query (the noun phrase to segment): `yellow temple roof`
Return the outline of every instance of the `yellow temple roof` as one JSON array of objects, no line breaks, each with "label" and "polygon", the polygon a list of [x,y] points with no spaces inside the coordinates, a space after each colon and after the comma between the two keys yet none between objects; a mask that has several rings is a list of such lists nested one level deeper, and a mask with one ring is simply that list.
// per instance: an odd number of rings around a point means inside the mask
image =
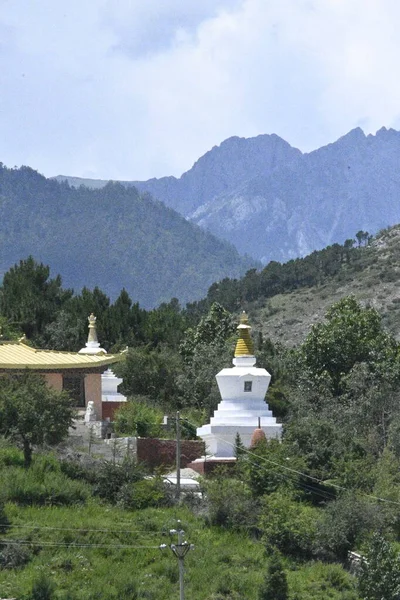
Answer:
[{"label": "yellow temple roof", "polygon": [[69,352],[37,349],[20,342],[0,342],[0,370],[20,370],[25,368],[39,370],[48,370],[55,371],[65,369],[88,369],[105,366],[118,362],[122,355],[98,354],[80,354],[73,352]]},{"label": "yellow temple roof", "polygon": [[248,319],[247,314],[243,311],[240,319],[240,323],[237,328],[239,331],[239,337],[237,341],[234,355],[235,357],[244,356],[254,356],[254,346],[250,334],[251,327],[248,323]]}]

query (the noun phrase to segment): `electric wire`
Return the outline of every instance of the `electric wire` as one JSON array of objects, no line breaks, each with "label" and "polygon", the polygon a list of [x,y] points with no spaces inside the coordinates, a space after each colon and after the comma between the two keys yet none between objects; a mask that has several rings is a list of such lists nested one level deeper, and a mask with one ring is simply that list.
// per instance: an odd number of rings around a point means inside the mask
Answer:
[{"label": "electric wire", "polygon": [[70,542],[72,543],[64,542],[33,541],[24,539],[21,540],[17,539],[4,539],[0,541],[0,545],[6,545],[10,544],[15,545],[24,545],[43,546],[77,548],[97,548],[120,549],[159,549],[159,545],[146,545],[140,546],[125,544],[101,544],[87,543],[89,544]]},{"label": "electric wire", "polygon": [[6,529],[10,527],[13,528],[18,528],[39,529],[60,531],[87,532],[95,532],[113,534],[123,533],[126,534],[142,534],[148,536],[159,536],[159,533],[155,532],[148,532],[141,530],[118,530],[102,529],[80,528],[71,528],[55,527],[35,525],[13,524],[9,525],[5,524],[0,524],[0,528]]},{"label": "electric wire", "polygon": [[[317,478],[292,468],[283,465],[265,457],[259,456],[247,449],[243,447],[242,452],[249,455],[254,456],[257,460],[261,460],[268,463],[272,464],[284,470],[301,476],[312,481],[321,485],[326,485],[323,480]],[[366,492],[361,492],[364,496],[377,501],[398,506],[400,506],[400,502],[387,499],[383,498],[370,494]],[[342,491],[350,492],[354,491],[343,486],[337,485],[339,484],[329,483],[329,486]],[[215,436],[216,439],[223,442],[228,444],[233,448],[235,448],[235,444],[217,436]],[[189,421],[189,423],[194,424]]]}]

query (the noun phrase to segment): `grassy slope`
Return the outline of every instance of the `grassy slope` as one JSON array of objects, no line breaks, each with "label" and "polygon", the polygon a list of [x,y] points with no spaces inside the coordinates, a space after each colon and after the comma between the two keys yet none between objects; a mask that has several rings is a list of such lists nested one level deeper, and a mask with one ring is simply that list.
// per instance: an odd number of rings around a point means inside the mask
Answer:
[{"label": "grassy slope", "polygon": [[344,267],[339,275],[328,280],[323,285],[299,290],[289,293],[277,295],[266,301],[258,301],[248,307],[254,329],[262,331],[264,335],[288,345],[296,345],[302,341],[314,323],[321,321],[328,307],[333,303],[347,295],[354,294],[359,300],[376,308],[382,314],[384,325],[399,339],[400,337],[400,224],[382,233],[364,253],[361,270],[357,271]]},{"label": "grassy slope", "polygon": [[[14,452],[13,465],[0,460],[1,493],[9,497],[14,488],[31,493],[34,486],[47,489],[46,493],[65,492],[76,498],[77,486],[85,498],[83,502],[69,506],[20,506],[11,501],[6,504],[6,513],[11,525],[7,532],[0,533],[0,538],[4,543],[20,541],[31,553],[31,560],[25,566],[14,569],[0,569],[0,597],[25,599],[39,574],[43,573],[56,584],[57,600],[132,600],[141,598],[151,600],[168,600],[179,597],[177,562],[169,549],[159,550],[159,544],[172,542],[168,531],[177,526],[177,519],[181,520],[188,541],[195,544],[195,549],[188,554],[186,561],[186,597],[195,600],[256,600],[268,563],[262,543],[246,535],[209,526],[203,516],[195,516],[187,506],[128,511],[94,499],[89,484],[69,480],[55,471],[47,470],[55,466],[54,459],[35,458],[32,470],[27,472],[20,464],[23,458]],[[356,599],[351,578],[339,565],[322,564],[318,562],[298,564],[287,561],[286,566],[292,600]],[[121,544],[137,548],[120,548]]]},{"label": "grassy slope", "polygon": [[[131,512],[93,502],[81,507],[34,507],[22,508],[12,504],[7,505],[7,514],[15,526],[3,539],[27,539],[33,542],[48,542],[62,544],[90,544],[156,546],[162,543],[171,543],[166,531],[176,526],[176,518],[181,519],[189,541],[195,543],[195,549],[189,553],[186,562],[186,597],[201,600],[216,598],[231,598],[255,600],[266,569],[267,561],[261,544],[241,535],[205,525],[203,518],[195,517],[187,508],[153,509]],[[30,590],[34,579],[41,570],[56,583],[58,593],[69,592],[74,599],[85,600],[95,598],[111,600],[130,598],[129,590],[136,588],[143,593],[136,597],[158,600],[168,600],[178,596],[177,563],[169,548],[161,551],[156,547],[144,549],[90,548],[36,545],[36,555],[25,568],[13,570],[0,570],[0,590],[3,597],[19,597]],[[339,566],[319,563],[309,563],[297,567],[288,563],[288,578],[293,598],[300,600],[343,599],[343,593],[351,588],[350,578]],[[72,531],[81,528],[115,530],[119,533]],[[40,529],[40,527],[53,527],[61,529]],[[238,596],[228,594],[236,591]]]}]

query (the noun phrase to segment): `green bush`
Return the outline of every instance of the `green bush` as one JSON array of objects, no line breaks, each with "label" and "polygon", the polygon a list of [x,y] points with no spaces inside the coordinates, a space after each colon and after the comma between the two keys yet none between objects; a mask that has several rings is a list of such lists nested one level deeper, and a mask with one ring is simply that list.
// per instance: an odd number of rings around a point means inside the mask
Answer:
[{"label": "green bush", "polygon": [[34,582],[32,588],[31,594],[29,595],[28,600],[53,600],[55,597],[55,591],[56,587],[53,581],[48,578],[43,572],[38,577]]},{"label": "green bush", "polygon": [[259,505],[258,501],[254,499],[248,486],[242,481],[231,478],[220,477],[204,481],[204,486],[207,497],[209,518],[211,524],[238,530],[253,530],[257,524],[259,509]]},{"label": "green bush", "polygon": [[5,543],[0,545],[0,569],[14,569],[23,566],[28,563],[31,557],[29,550],[25,547],[17,543]]},{"label": "green bush", "polygon": [[24,459],[22,451],[15,447],[10,445],[11,446],[0,447],[0,469],[4,467],[13,466],[24,466]]},{"label": "green bush", "polygon": [[121,490],[127,485],[140,481],[144,476],[143,468],[134,461],[127,459],[121,464],[114,464],[110,462],[104,462],[97,468],[93,482],[93,494],[104,500],[113,503],[119,502],[120,498]]},{"label": "green bush", "polygon": [[149,405],[145,398],[138,396],[132,398],[118,409],[115,416],[115,430],[118,434],[133,435],[141,437],[159,437],[162,432],[161,424],[163,419],[163,415],[162,411]]},{"label": "green bush", "polygon": [[379,528],[381,523],[381,516],[379,507],[365,499],[355,497],[353,493],[346,493],[336,500],[328,504],[318,521],[315,539],[315,552],[322,558],[326,560],[346,560],[349,551],[360,544],[369,531]]},{"label": "green bush", "polygon": [[258,597],[259,600],[288,600],[289,597],[288,592],[288,586],[286,574],[283,568],[282,562],[278,554],[275,551],[270,558],[266,575],[262,585],[259,590]]},{"label": "green bush", "polygon": [[277,549],[284,554],[304,559],[312,556],[314,547],[318,514],[318,509],[301,502],[296,501],[289,496],[277,491],[262,499],[262,513],[259,524],[262,534],[262,538],[269,550]]},{"label": "green bush", "polygon": [[125,483],[120,489],[117,498],[117,502],[121,507],[129,509],[142,509],[152,507],[158,507],[167,506],[172,503],[172,498],[167,492],[166,488],[159,476],[154,478],[141,480],[134,483]]}]

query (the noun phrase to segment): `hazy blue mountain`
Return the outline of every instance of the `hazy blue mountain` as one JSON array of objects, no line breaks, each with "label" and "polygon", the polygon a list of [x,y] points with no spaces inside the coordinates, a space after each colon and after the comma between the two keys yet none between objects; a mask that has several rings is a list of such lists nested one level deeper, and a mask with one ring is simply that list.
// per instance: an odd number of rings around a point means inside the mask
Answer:
[{"label": "hazy blue mountain", "polygon": [[196,223],[234,244],[240,253],[247,253],[265,262],[272,259],[284,261],[354,236],[355,232],[361,229],[373,232],[400,221],[400,132],[383,128],[374,135],[365,135],[361,129],[357,128],[333,143],[305,155],[275,135],[264,135],[248,139],[230,138],[201,157],[189,171],[180,178],[168,177],[135,183],[140,190],[149,192]]},{"label": "hazy blue mountain", "polygon": [[[146,191],[180,213],[187,217],[198,207],[222,194],[232,191],[257,176],[273,172],[279,166],[294,163],[301,155],[300,151],[292,147],[277,135],[261,135],[248,139],[236,137],[229,138],[197,160],[193,167],[179,178],[171,177],[155,178],[145,181],[120,181],[125,186],[133,185],[141,191]],[[67,181],[74,186],[84,185],[93,189],[104,186],[108,181],[72,177],[60,175],[54,178],[60,181]]]},{"label": "hazy blue mountain", "polygon": [[151,307],[175,297],[184,302],[202,297],[212,283],[225,277],[237,277],[256,264],[254,260],[240,257],[234,247],[203,230],[160,202],[154,200],[147,194],[141,194],[133,187],[125,187],[118,183],[110,183],[100,189],[91,190],[85,187],[74,188],[65,183],[47,179],[28,167],[9,169],[0,164],[0,275],[15,263],[31,254],[37,260],[49,265],[53,273],[60,273],[65,287],[72,287],[78,290],[83,286],[91,288],[98,286],[115,299],[124,286],[134,301],[139,301],[143,307]]},{"label": "hazy blue mountain", "polygon": [[191,216],[194,221],[221,237],[235,242],[239,252],[246,252],[265,261],[273,259],[282,260],[303,255],[352,236],[361,229],[373,232],[400,221],[400,132],[382,129],[375,135],[365,136],[361,129],[355,129],[334,143],[305,155],[296,163],[282,167],[271,174],[257,177],[232,192],[226,193],[198,208]]}]

